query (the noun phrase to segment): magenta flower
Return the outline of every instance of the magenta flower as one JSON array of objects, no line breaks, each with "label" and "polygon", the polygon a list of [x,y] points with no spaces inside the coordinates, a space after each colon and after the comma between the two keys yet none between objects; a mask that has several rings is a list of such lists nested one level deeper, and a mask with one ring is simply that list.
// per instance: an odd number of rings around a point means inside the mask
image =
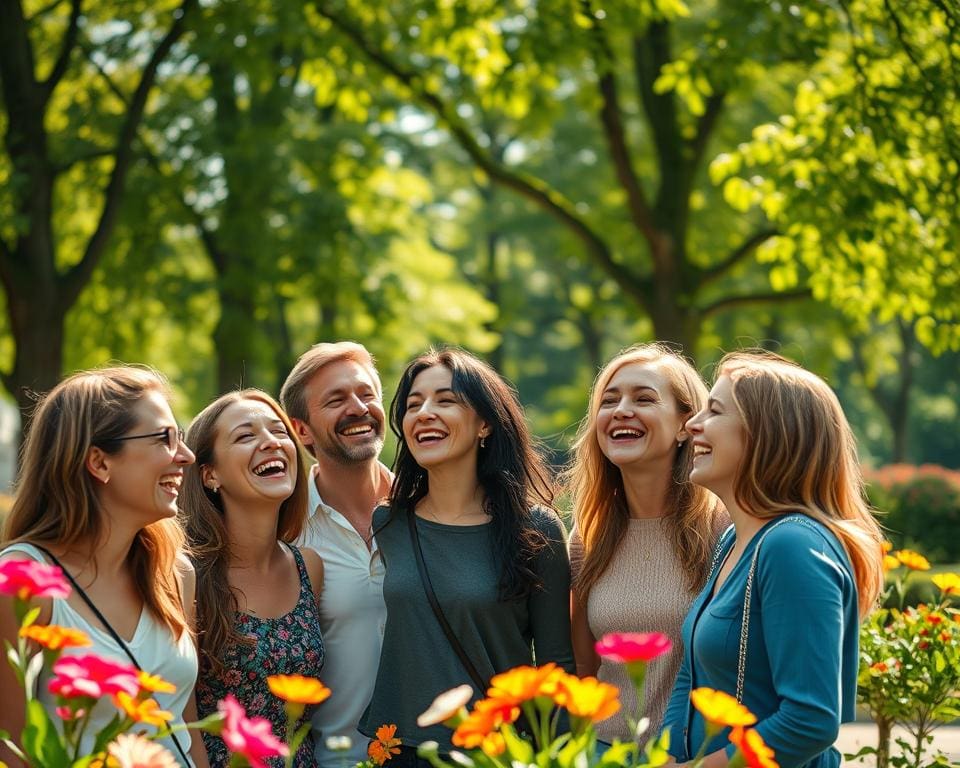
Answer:
[{"label": "magenta flower", "polygon": [[33,597],[67,598],[71,589],[60,567],[28,559],[23,560],[6,560],[0,563],[0,593],[14,596],[20,600],[27,600]]},{"label": "magenta flower", "polygon": [[243,707],[231,693],[218,703],[218,709],[225,717],[223,727],[220,735],[231,752],[242,755],[248,762],[251,768],[268,768],[264,760],[271,757],[289,755],[289,748],[273,734],[271,724],[268,720],[260,717],[248,718]]},{"label": "magenta flower", "polygon": [[667,636],[662,633],[609,633],[595,643],[595,650],[600,656],[615,662],[629,664],[636,662],[648,662],[670,651],[673,642]]},{"label": "magenta flower", "polygon": [[122,692],[134,698],[139,693],[140,687],[137,670],[130,665],[116,662],[91,654],[85,655],[62,657],[55,662],[52,669],[54,676],[48,683],[48,688],[51,693],[64,698],[88,697],[97,698]]}]

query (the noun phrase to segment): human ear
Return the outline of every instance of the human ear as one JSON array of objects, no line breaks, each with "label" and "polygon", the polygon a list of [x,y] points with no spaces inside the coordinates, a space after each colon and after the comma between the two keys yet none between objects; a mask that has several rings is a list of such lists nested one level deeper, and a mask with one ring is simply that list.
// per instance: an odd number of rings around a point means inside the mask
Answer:
[{"label": "human ear", "polygon": [[109,455],[100,448],[96,446],[91,446],[87,453],[85,461],[85,466],[87,470],[94,478],[103,484],[108,484],[110,476],[110,466]]}]

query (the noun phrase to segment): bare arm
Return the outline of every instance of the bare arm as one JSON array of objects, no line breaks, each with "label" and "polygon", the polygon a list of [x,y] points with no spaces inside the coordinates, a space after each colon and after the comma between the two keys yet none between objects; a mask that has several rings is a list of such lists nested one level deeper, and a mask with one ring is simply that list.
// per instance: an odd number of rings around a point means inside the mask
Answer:
[{"label": "bare arm", "polygon": [[323,587],[324,577],[324,564],[319,554],[312,549],[304,547],[300,549],[309,578],[316,603],[319,605]]}]

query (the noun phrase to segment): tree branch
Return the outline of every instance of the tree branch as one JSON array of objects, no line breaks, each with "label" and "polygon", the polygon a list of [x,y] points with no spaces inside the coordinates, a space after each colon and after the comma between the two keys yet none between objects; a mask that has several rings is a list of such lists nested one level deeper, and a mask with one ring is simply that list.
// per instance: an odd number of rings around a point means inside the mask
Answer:
[{"label": "tree branch", "polygon": [[44,93],[45,99],[49,99],[54,90],[68,69],[70,59],[77,42],[79,27],[79,21],[82,11],[82,0],[71,0],[71,11],[67,29],[63,37],[59,54],[51,72],[41,85]]},{"label": "tree branch", "polygon": [[417,73],[407,69],[371,44],[360,29],[340,16],[322,0],[314,0],[314,6],[318,13],[329,21],[348,38],[372,61],[406,87],[445,124],[453,137],[474,163],[499,184],[516,192],[539,207],[563,225],[582,242],[591,258],[611,276],[626,293],[645,305],[648,297],[638,288],[639,277],[624,265],[615,260],[607,243],[584,219],[577,215],[574,205],[564,196],[537,177],[511,169],[502,163],[496,161],[481,146],[465,122],[457,115],[456,110],[430,89]]},{"label": "tree branch", "polygon": [[711,95],[707,100],[704,114],[699,118],[695,136],[690,143],[690,169],[689,178],[691,182],[694,177],[706,150],[710,138],[715,128],[724,106],[726,96],[726,92],[719,92]]},{"label": "tree branch", "polygon": [[776,301],[792,301],[808,299],[812,297],[812,291],[808,288],[789,291],[774,291],[740,295],[728,296],[715,301],[699,310],[702,317],[705,318],[734,307],[766,303]]},{"label": "tree branch", "polygon": [[727,273],[732,268],[755,252],[760,245],[769,239],[779,234],[776,228],[768,228],[756,232],[719,262],[704,270],[701,274],[700,286],[706,285]]},{"label": "tree branch", "polygon": [[41,18],[63,4],[64,0],[52,0],[51,2],[35,11],[28,19],[28,22],[32,23],[36,20]]},{"label": "tree branch", "polygon": [[129,103],[125,120],[119,134],[115,152],[116,160],[104,194],[105,199],[99,222],[87,245],[80,262],[62,276],[64,299],[68,305],[73,302],[89,279],[111,235],[117,219],[127,176],[133,157],[133,141],[144,113],[149,93],[153,86],[160,65],[178,39],[185,33],[188,14],[197,4],[198,0],[184,0],[174,14],[172,24],[153,52],[143,71],[136,89]]}]

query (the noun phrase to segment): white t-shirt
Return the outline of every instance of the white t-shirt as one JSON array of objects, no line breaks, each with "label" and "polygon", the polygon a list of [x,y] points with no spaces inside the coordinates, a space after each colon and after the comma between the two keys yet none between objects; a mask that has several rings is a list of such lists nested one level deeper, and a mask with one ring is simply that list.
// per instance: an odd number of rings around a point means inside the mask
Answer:
[{"label": "white t-shirt", "polygon": [[[312,719],[317,760],[320,768],[342,768],[366,759],[366,747],[369,739],[357,730],[357,725],[372,696],[378,668],[386,616],[383,592],[384,567],[375,543],[368,549],[362,537],[342,514],[324,503],[319,494],[316,483],[318,468],[315,464],[310,474],[309,493],[310,515],[306,527],[297,544],[318,551],[324,563],[324,583],[319,605],[319,616],[325,651],[323,683],[332,690],[330,698],[318,706]],[[348,736],[353,743],[347,753],[328,751],[325,741],[332,736]],[[390,479],[389,469],[380,464],[381,472]]]},{"label": "white t-shirt", "polygon": [[[153,694],[161,709],[171,712],[174,717],[170,725],[182,724],[184,707],[192,694],[198,671],[197,652],[189,632],[184,631],[176,641],[166,624],[158,619],[144,606],[132,639],[126,641],[128,648],[144,670],[176,685],[177,689],[173,694]],[[86,633],[92,642],[91,646],[64,649],[63,655],[85,655],[91,653],[116,662],[130,664],[130,660],[107,631],[93,624],[73,607],[72,603],[85,605],[77,594],[71,594],[68,599],[53,599],[50,624],[78,629]],[[105,697],[95,705],[81,742],[82,749],[92,750],[97,732],[108,724],[118,711],[109,698]],[[57,723],[55,696],[48,691],[48,683],[53,673],[45,667],[38,680],[37,697]],[[13,552],[21,552],[31,559],[45,563],[49,560],[38,548],[26,543],[19,543],[7,547],[0,555],[6,556]],[[170,737],[160,740],[180,764],[184,761]],[[176,736],[189,759],[190,734],[179,730]],[[154,726],[142,726],[147,734],[155,732]]]}]

